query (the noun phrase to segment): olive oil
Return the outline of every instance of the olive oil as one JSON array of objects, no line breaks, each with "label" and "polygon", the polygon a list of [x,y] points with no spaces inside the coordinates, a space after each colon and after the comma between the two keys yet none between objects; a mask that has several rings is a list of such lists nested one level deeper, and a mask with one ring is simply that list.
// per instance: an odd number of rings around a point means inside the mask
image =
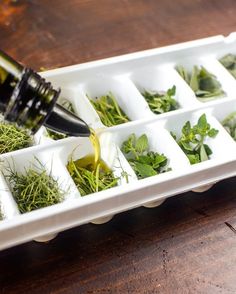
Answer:
[{"label": "olive oil", "polygon": [[94,150],[94,168],[95,170],[98,164],[100,160],[101,162],[101,152],[100,143],[98,137],[93,129],[90,128],[90,136],[89,138],[93,146]]},{"label": "olive oil", "polygon": [[[97,167],[99,167],[99,171],[101,174],[111,172],[111,170],[103,160],[99,157],[97,161],[95,158],[95,156],[94,154],[90,154],[86,156],[75,161],[74,162],[76,165],[77,166],[85,169],[89,171],[94,172],[95,171]],[[95,167],[95,163],[96,161],[96,165]]]}]

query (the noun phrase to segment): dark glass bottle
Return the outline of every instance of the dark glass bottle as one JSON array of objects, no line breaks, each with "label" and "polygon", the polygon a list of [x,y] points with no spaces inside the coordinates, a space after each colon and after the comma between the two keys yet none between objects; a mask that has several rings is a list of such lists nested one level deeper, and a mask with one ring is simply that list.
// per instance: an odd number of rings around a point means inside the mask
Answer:
[{"label": "dark glass bottle", "polygon": [[42,77],[31,69],[23,66],[1,51],[0,52],[0,111],[3,115],[5,120],[16,123],[18,125],[30,129],[33,134],[43,125],[44,125],[56,131],[64,133],[71,136],[89,136],[90,132],[89,128],[85,122],[56,103],[60,93],[60,90],[55,90],[50,83],[45,81]]}]

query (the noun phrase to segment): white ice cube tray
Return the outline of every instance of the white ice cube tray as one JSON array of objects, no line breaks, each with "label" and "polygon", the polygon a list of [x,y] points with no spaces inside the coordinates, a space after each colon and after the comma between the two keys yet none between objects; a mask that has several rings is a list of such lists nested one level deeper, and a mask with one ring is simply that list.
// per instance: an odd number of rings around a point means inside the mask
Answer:
[{"label": "white ice cube tray", "polygon": [[[236,110],[236,81],[226,69],[219,63],[218,59],[228,53],[236,54],[236,33],[232,33],[228,37],[218,36],[102,60],[53,70],[42,73],[44,77],[51,81],[55,87],[61,87],[62,91],[61,97],[71,101],[77,114],[89,124],[99,134],[102,151],[102,158],[112,169],[116,176],[120,177],[123,170],[129,174],[129,184],[122,176],[117,187],[83,197],[82,198],[67,170],[66,165],[71,155],[77,159],[93,152],[90,142],[88,138],[67,138],[57,141],[52,140],[47,136],[45,128],[41,128],[35,137],[35,146],[1,155],[0,159],[3,173],[6,174],[9,165],[17,171],[24,172],[26,167],[38,165],[36,158],[41,162],[67,192],[62,203],[20,215],[6,179],[0,174],[0,198],[1,208],[5,218],[0,224],[0,250],[31,240],[46,241],[54,237],[57,233],[75,226],[91,222],[96,223],[104,223],[117,213],[141,206],[151,207],[159,205],[168,197],[191,190],[200,192],[209,188],[218,181],[236,175],[236,143],[225,130],[220,123],[229,113]],[[138,136],[144,133],[148,136],[151,150],[163,153],[168,157],[168,164],[172,169],[168,172],[141,180],[138,179],[120,149],[122,143],[132,132]],[[213,153],[210,160],[192,166],[183,152],[170,134],[170,130],[179,135],[185,122],[190,121],[193,125],[204,112],[210,125],[219,130],[217,137],[207,141]],[[175,70],[175,65],[182,65],[189,69],[194,65],[202,65],[216,76],[225,92],[225,96],[205,103],[199,101],[191,89]],[[112,127],[105,127],[87,97],[95,98],[108,93],[112,92],[116,98],[118,103],[131,120],[127,123]],[[141,93],[144,89],[163,91],[173,86],[177,86],[175,97],[181,107],[177,110],[158,115],[152,113]]]}]

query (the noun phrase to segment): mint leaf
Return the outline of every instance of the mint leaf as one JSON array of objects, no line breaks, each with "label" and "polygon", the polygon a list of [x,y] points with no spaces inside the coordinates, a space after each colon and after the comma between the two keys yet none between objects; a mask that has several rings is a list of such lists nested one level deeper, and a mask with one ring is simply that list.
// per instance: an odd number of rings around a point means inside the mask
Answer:
[{"label": "mint leaf", "polygon": [[148,139],[146,135],[147,134],[143,134],[143,135],[139,137],[136,141],[135,148],[138,153],[142,153],[148,149]]}]

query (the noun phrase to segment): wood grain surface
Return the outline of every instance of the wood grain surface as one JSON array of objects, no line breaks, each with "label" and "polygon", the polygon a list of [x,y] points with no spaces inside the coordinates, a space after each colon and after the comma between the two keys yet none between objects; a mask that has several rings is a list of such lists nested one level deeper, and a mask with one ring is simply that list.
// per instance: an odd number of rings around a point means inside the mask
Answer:
[{"label": "wood grain surface", "polygon": [[[217,183],[211,190],[200,194],[190,192],[170,198],[160,207],[153,209],[140,208],[117,215],[109,223],[99,226],[89,224],[63,232],[55,239],[46,245],[32,242],[0,252],[0,294],[55,293],[59,294],[98,293],[200,293],[214,294],[221,293],[236,293],[236,177]],[[0,47],[21,62],[38,70],[42,67],[51,68],[64,66],[195,39],[221,34],[227,35],[236,29],[236,1],[232,0],[219,1],[215,0],[96,0],[33,0],[5,1],[1,0],[0,5]]]}]

